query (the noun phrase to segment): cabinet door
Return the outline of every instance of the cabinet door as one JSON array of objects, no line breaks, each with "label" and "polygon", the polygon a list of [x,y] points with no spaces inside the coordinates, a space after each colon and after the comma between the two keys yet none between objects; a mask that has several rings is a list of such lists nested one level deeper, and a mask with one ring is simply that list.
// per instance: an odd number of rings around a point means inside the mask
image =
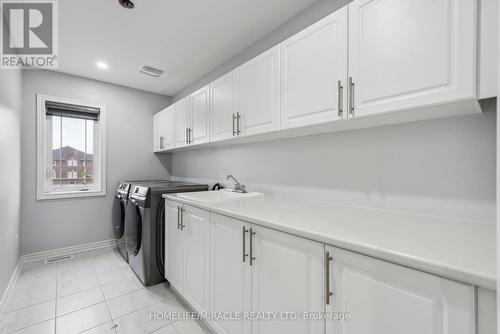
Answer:
[{"label": "cabinet door", "polygon": [[323,291],[324,273],[323,263],[324,255],[324,245],[319,243],[308,240],[266,228],[254,226],[252,230],[255,234],[253,238],[253,255],[255,259],[252,266],[252,312],[296,312],[300,320],[257,320],[252,322],[252,334],[272,334],[276,333],[299,334],[323,334],[325,329],[325,321],[302,320],[302,312],[323,312],[325,308]]},{"label": "cabinet door", "polygon": [[202,312],[208,311],[209,303],[209,241],[210,219],[209,212],[188,206],[184,206],[184,223],[185,227],[183,227],[184,239],[184,297],[194,306],[197,311]]},{"label": "cabinet door", "polygon": [[326,247],[333,259],[330,265],[331,304],[327,308],[327,312],[346,312],[350,314],[351,319],[347,321],[327,321],[327,333],[344,334],[452,334],[475,334],[475,294],[474,287],[369,257],[331,247]]},{"label": "cabinet door", "polygon": [[356,0],[349,4],[349,74],[354,80],[354,116],[363,116],[377,113],[401,110],[474,97],[476,69],[475,59],[476,51],[476,0]]},{"label": "cabinet door", "polygon": [[242,135],[251,135],[279,130],[280,126],[280,91],[279,46],[276,46],[246,63],[239,68],[238,105],[238,109],[241,116],[240,123]]},{"label": "cabinet door", "polygon": [[162,111],[159,112],[153,115],[153,152],[157,152],[160,151],[160,144],[162,140],[161,138],[162,136],[161,128],[160,123],[161,121]]},{"label": "cabinet door", "polygon": [[190,101],[189,97],[179,100],[175,105],[175,123],[176,135],[175,139],[176,147],[182,147],[188,145],[187,140],[187,130],[190,125]]},{"label": "cabinet door", "polygon": [[346,109],[347,79],[347,6],[339,10],[281,43],[281,128],[290,128],[342,119],[342,111]]},{"label": "cabinet door", "polygon": [[[211,312],[250,312],[251,306],[251,268],[248,263],[248,259],[243,263],[244,241],[244,237],[248,248],[248,233],[243,233],[243,228],[249,230],[250,224],[245,223],[228,217],[212,214],[211,239],[211,265],[212,269],[211,282]],[[212,323],[219,333],[244,334],[250,334],[250,322],[243,320],[229,320],[225,321],[219,321]]]},{"label": "cabinet door", "polygon": [[173,106],[167,108],[163,113],[161,120],[161,127],[163,131],[163,139],[164,137],[163,149],[170,149],[175,148],[175,107]]},{"label": "cabinet door", "polygon": [[190,127],[192,131],[191,135],[191,139],[194,144],[204,143],[209,141],[209,88],[210,87],[206,86],[191,95],[191,118],[192,118]]},{"label": "cabinet door", "polygon": [[179,204],[172,201],[166,201],[165,208],[166,212],[165,213],[166,224],[165,233],[165,276],[172,286],[173,286],[178,290],[182,292],[183,291],[184,271],[184,242],[183,231],[178,227],[179,218],[178,210]]},{"label": "cabinet door", "polygon": [[235,129],[235,123],[232,116],[237,112],[237,82],[238,80],[237,71],[233,71],[229,73],[211,83],[210,87],[211,91],[211,141],[221,140],[231,138],[234,136],[233,132]]}]

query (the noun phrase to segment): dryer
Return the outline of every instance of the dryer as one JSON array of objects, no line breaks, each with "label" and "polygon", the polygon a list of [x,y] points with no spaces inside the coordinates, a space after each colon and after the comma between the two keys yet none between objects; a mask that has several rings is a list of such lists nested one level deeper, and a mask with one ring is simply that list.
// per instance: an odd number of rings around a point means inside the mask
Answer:
[{"label": "dryer", "polygon": [[164,200],[161,194],[201,191],[208,191],[208,185],[204,184],[197,184],[173,181],[157,183],[145,183],[133,184],[130,190],[129,201],[126,208],[124,238],[125,246],[128,256],[129,264],[140,280],[146,285],[153,285],[158,283],[164,281],[164,256],[165,252],[164,237]]}]

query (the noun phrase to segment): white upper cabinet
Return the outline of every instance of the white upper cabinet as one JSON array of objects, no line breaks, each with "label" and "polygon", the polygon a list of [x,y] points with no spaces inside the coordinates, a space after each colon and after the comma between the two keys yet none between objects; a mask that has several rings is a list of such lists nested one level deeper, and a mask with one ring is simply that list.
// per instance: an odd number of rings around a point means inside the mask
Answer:
[{"label": "white upper cabinet", "polygon": [[[237,137],[264,134],[256,139],[281,138],[408,122],[420,120],[477,113],[482,111],[478,99],[496,96],[496,77],[497,13],[495,0],[354,0],[347,5],[223,76],[175,105],[175,147],[219,141]],[[160,151],[160,131],[157,123],[162,116],[155,116],[154,151]],[[339,121],[359,117],[376,115],[355,121]],[[293,128],[303,128],[295,131],[280,131]],[[164,145],[168,150],[174,147]]]},{"label": "white upper cabinet", "polygon": [[327,250],[332,258],[330,265],[330,278],[328,288],[332,295],[326,309],[327,312],[348,312],[351,319],[347,321],[327,321],[327,334],[452,334],[475,334],[475,296],[474,287],[380,260],[343,250],[327,246]]},{"label": "white upper cabinet", "polygon": [[189,96],[175,103],[175,130],[176,128],[175,143],[176,147],[182,147],[188,145],[190,118],[191,109]]},{"label": "white upper cabinet", "polygon": [[164,117],[162,121],[162,127],[164,130],[164,139],[165,137],[164,149],[171,149],[175,147],[175,108],[173,107],[167,107],[165,113],[164,112]]},{"label": "white upper cabinet", "polygon": [[231,138],[237,134],[236,124],[237,102],[238,95],[237,91],[238,87],[238,72],[235,70],[216,80],[210,84],[211,96],[211,141],[216,141]]},{"label": "white upper cabinet", "polygon": [[204,143],[209,141],[209,116],[210,118],[209,109],[209,86],[206,86],[192,94],[191,95],[191,123],[189,127],[190,131],[189,140],[191,144],[197,144]]},{"label": "white upper cabinet", "polygon": [[344,7],[281,43],[281,128],[289,128],[321,123],[341,119],[342,111],[346,109],[347,65],[347,27],[348,9]]},{"label": "white upper cabinet", "polygon": [[153,120],[154,151],[155,152],[159,152],[164,150],[171,149],[175,147],[174,135],[175,135],[175,128],[174,130],[175,122],[174,107],[170,106],[165,109],[154,115]]},{"label": "white upper cabinet", "polygon": [[[251,268],[248,263],[248,256],[243,256],[246,254],[248,245],[248,232],[251,225],[238,220],[216,214],[212,214],[211,233],[211,258],[210,263],[212,268],[211,273],[211,312],[251,312]],[[250,328],[251,324],[249,320],[219,320],[211,324],[217,329],[217,333],[230,334],[250,334]]]},{"label": "white upper cabinet", "polygon": [[[254,257],[252,264],[252,312],[296,312],[301,318],[304,311],[318,314],[324,311],[323,276],[324,245],[319,243],[266,228],[254,225],[250,231],[252,240],[250,244],[249,257]],[[299,334],[324,334],[325,326],[323,321],[299,319],[286,321],[276,320],[252,321],[252,334],[272,334],[276,333]],[[368,332],[358,332],[364,334]]]},{"label": "white upper cabinet", "polygon": [[476,94],[476,34],[477,2],[473,0],[356,0],[349,4],[349,75],[353,81],[354,116],[362,116],[385,112],[409,109],[442,103],[475,98]]},{"label": "white upper cabinet", "polygon": [[153,151],[156,152],[160,151],[160,145],[162,140],[161,125],[160,126],[162,115],[162,111],[159,112],[153,115]]},{"label": "white upper cabinet", "polygon": [[268,132],[275,131],[280,129],[280,76],[279,78],[280,69],[279,46],[276,46],[239,67],[238,106],[238,110],[240,117],[239,124],[241,131],[241,135],[250,135]]}]

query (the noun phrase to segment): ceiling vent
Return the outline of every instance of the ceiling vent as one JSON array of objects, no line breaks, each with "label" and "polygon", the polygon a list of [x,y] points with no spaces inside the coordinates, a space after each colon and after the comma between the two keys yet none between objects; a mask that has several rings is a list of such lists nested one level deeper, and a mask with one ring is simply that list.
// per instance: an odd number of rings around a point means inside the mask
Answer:
[{"label": "ceiling vent", "polygon": [[159,77],[163,72],[162,70],[158,69],[148,66],[143,66],[140,72],[146,75],[154,77]]}]

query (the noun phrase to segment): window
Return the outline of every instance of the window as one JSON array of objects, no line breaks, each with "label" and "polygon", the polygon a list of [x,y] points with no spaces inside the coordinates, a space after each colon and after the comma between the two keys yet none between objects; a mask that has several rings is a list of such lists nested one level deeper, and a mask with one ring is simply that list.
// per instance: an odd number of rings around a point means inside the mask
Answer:
[{"label": "window", "polygon": [[105,107],[88,103],[84,103],[38,94],[37,117],[37,200],[73,197],[101,196],[106,194],[105,169],[105,144],[106,114]]}]

